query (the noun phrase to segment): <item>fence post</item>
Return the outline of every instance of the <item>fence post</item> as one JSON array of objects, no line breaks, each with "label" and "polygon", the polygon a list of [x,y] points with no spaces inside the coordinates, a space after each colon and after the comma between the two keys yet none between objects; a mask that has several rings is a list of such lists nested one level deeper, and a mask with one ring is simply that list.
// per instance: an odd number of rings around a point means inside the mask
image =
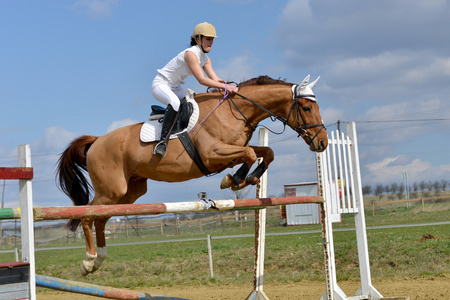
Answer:
[{"label": "fence post", "polygon": [[[35,264],[34,247],[34,233],[33,210],[32,187],[31,179],[19,179],[19,192],[21,212],[21,230],[22,262],[26,262],[29,263],[29,290],[30,300],[36,300]],[[27,167],[31,168],[31,152],[30,145],[20,145],[18,148],[18,163],[19,167]]]},{"label": "fence post", "polygon": [[[251,300],[255,299],[262,300],[268,299],[263,290],[264,264],[266,220],[266,208],[255,210],[255,255],[254,278],[254,284],[252,293],[245,300]],[[257,186],[256,197],[258,198],[265,198],[267,194],[267,171],[260,177],[260,181]],[[268,130],[262,127],[259,131],[259,146],[268,146]],[[262,163],[259,158],[259,163]]]},{"label": "fence post", "polygon": [[213,265],[212,256],[211,239],[211,235],[208,234],[207,237],[208,254],[209,258],[210,276],[211,279],[214,278]]}]

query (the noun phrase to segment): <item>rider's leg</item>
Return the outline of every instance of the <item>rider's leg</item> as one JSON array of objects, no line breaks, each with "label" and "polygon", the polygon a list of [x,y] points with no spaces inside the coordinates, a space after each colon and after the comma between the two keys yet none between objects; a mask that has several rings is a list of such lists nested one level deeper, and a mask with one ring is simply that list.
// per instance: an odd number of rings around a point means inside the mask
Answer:
[{"label": "rider's leg", "polygon": [[178,118],[180,110],[176,111],[173,109],[171,104],[170,103],[167,107],[164,117],[163,121],[160,141],[157,145],[154,150],[154,155],[155,155],[161,158],[165,157],[165,156],[167,149],[167,145],[170,135],[175,124]]},{"label": "rider's leg", "polygon": [[152,85],[152,93],[155,98],[162,103],[167,104],[167,108],[165,114],[162,126],[161,138],[154,150],[154,154],[162,159],[165,156],[167,148],[167,144],[172,130],[178,118],[179,113],[180,109],[180,101],[179,97],[183,95],[183,91],[185,94],[185,90],[179,87],[174,89],[171,88],[164,79],[160,77],[156,77]]},{"label": "rider's leg", "polygon": [[154,80],[152,84],[152,88],[151,90],[153,95],[155,99],[161,102],[166,105],[171,104],[173,109],[178,112],[180,104],[180,99],[186,96],[186,90],[180,86],[176,87],[171,87],[169,82],[161,75],[157,75]]}]

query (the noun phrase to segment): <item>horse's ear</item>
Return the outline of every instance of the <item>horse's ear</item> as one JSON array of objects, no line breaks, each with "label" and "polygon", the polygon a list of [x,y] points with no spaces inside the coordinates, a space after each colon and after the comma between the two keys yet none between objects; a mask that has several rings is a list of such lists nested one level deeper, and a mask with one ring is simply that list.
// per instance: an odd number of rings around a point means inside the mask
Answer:
[{"label": "horse's ear", "polygon": [[308,84],[308,87],[312,90],[317,83],[320,78],[320,75],[316,80],[311,83]]},{"label": "horse's ear", "polygon": [[304,98],[308,99],[312,101],[316,101],[314,93],[312,89],[316,84],[319,80],[320,76],[314,81],[310,83],[309,84],[310,76],[309,74],[298,87],[297,90],[293,88],[293,92],[296,94],[295,97],[300,98]]},{"label": "horse's ear", "polygon": [[308,74],[299,86],[299,91],[303,91],[307,86],[308,88],[310,78],[310,74],[309,76]]}]

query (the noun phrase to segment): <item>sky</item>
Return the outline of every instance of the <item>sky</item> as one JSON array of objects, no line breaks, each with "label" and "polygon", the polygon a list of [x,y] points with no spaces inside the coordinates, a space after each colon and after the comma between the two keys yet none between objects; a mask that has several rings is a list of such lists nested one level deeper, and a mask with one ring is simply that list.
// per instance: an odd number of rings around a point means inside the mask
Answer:
[{"label": "sky", "polygon": [[[17,167],[17,145],[30,144],[34,171],[33,196],[35,206],[70,206],[71,202],[57,187],[55,181],[55,166],[60,154],[72,139],[84,134],[100,136],[118,127],[145,121],[153,104],[160,104],[151,95],[150,87],[157,70],[188,46],[195,25],[205,21],[214,24],[218,36],[209,55],[216,73],[224,80],[239,82],[262,74],[299,84],[308,73],[313,79],[320,76],[315,92],[324,122],[329,132],[337,129],[338,120],[343,128],[346,122],[356,122],[363,185],[402,183],[402,172],[407,172],[410,181],[450,179],[450,38],[450,2],[443,0],[392,1],[270,0],[161,1],[145,0],[126,1],[116,0],[49,0],[45,1],[0,1],[0,167]],[[285,184],[316,181],[315,156],[300,137],[289,129],[281,135],[269,134],[269,145],[275,151],[275,160],[268,170],[268,195],[282,196]],[[192,201],[204,190],[212,200],[233,198],[233,192],[219,189],[221,179],[228,171],[218,175],[177,183],[148,182],[148,191],[137,203]],[[6,207],[19,207],[18,181],[6,181],[2,195]],[[207,90],[190,77],[184,86],[199,93]],[[268,121],[263,124],[275,131],[282,131],[281,124]],[[255,197],[255,188],[245,192],[246,197]]]}]

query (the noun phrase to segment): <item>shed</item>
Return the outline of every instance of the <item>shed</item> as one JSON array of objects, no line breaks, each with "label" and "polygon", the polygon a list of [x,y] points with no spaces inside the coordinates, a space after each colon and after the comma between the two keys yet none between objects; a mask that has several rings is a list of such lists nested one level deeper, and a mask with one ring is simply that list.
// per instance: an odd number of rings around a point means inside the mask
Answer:
[{"label": "shed", "polygon": [[[286,224],[289,226],[299,225],[320,224],[320,208],[319,204],[311,203],[313,204],[298,204],[286,205]],[[288,184],[284,185],[285,195],[286,197],[305,196],[318,196],[318,182],[305,182],[303,183]],[[341,220],[340,215],[332,215],[332,222],[340,222]]]},{"label": "shed", "polygon": [[[318,204],[294,204],[292,205],[286,205],[286,224],[289,226],[297,225],[316,224],[320,224],[320,213]],[[286,197],[305,196],[318,196],[318,191],[317,182],[306,182],[304,183],[288,184],[284,185],[285,195]]]}]

